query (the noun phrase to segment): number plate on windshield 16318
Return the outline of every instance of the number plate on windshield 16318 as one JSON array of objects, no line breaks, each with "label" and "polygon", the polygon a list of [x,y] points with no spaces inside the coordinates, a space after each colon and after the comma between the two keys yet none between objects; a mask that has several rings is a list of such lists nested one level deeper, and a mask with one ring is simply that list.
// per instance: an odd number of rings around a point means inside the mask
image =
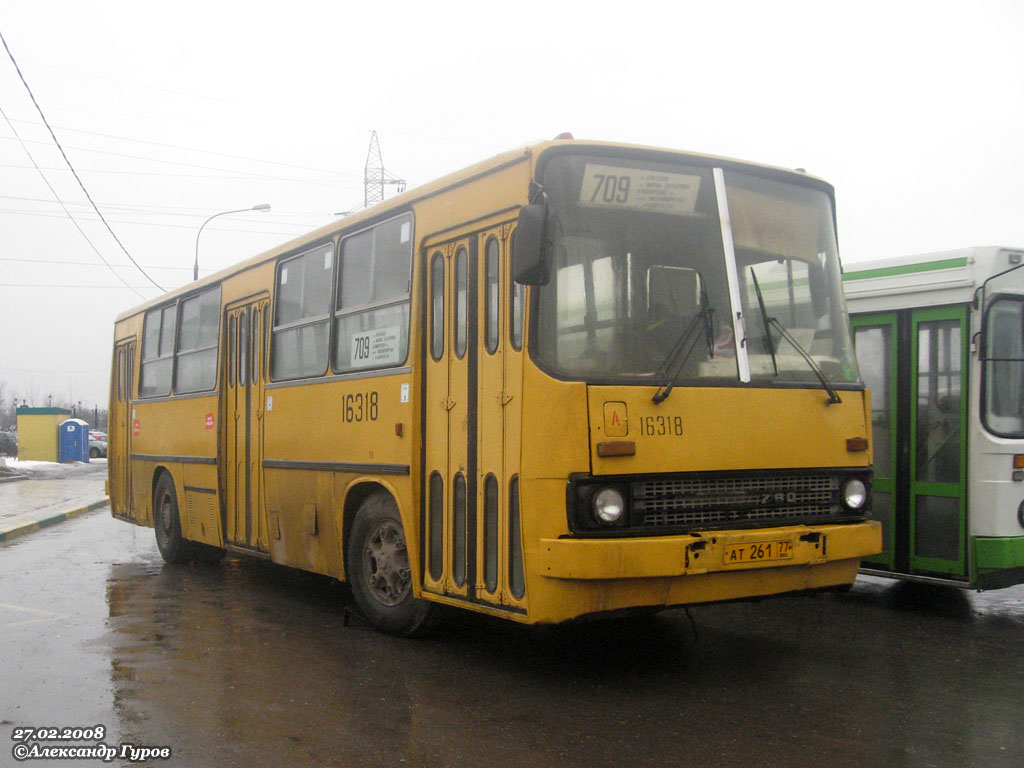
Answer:
[{"label": "number plate on windshield 16318", "polygon": [[776,540],[772,541],[752,542],[726,545],[724,552],[724,565],[790,559],[793,557],[793,542],[788,540]]}]

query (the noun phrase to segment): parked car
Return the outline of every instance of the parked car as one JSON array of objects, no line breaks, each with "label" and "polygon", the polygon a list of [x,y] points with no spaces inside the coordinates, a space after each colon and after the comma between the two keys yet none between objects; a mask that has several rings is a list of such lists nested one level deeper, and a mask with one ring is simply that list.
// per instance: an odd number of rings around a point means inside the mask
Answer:
[{"label": "parked car", "polygon": [[107,444],[106,435],[103,435],[103,439],[96,438],[96,432],[89,435],[89,454],[90,458],[107,458]]},{"label": "parked car", "polygon": [[17,432],[10,432],[0,431],[0,455],[4,455],[16,457],[18,452],[17,445]]},{"label": "parked car", "polygon": [[90,429],[89,432],[90,439],[95,438],[104,442],[108,441],[107,433],[102,431]]}]

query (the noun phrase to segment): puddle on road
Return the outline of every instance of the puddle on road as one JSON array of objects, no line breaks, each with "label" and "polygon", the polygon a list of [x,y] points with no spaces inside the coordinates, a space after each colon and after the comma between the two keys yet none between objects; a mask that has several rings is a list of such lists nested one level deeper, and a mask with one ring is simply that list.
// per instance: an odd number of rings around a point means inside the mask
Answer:
[{"label": "puddle on road", "polygon": [[[835,765],[924,763],[937,755],[987,755],[1001,743],[1023,751],[1009,699],[1024,696],[1024,686],[992,668],[991,658],[1005,649],[1008,626],[1024,620],[1023,591],[997,597],[941,594],[919,601],[888,583],[859,585],[848,595],[707,606],[651,618],[533,629],[467,613],[453,613],[433,639],[393,639],[345,619],[346,589],[330,579],[257,561],[229,558],[219,565],[164,566],[154,553],[110,566],[106,587],[108,634],[103,638],[115,711],[128,740],[173,746],[177,764],[359,765],[611,766],[621,764],[624,754],[637,767],[676,764],[679,743],[699,739],[724,767],[831,749],[836,731],[858,733]],[[937,746],[929,729],[968,686],[972,707],[946,726],[945,746]],[[876,718],[881,701],[892,717]]]}]

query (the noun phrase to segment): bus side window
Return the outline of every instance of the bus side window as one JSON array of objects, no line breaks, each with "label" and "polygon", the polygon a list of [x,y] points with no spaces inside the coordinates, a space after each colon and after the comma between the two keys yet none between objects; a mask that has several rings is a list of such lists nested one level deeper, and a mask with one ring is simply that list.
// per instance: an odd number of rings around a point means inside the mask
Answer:
[{"label": "bus side window", "polygon": [[124,399],[124,377],[125,359],[127,352],[127,345],[118,349],[117,360],[118,365],[117,382],[117,400],[121,403]]},{"label": "bus side window", "polygon": [[177,304],[173,304],[148,311],[145,316],[143,339],[140,397],[154,397],[168,395],[171,390],[174,356],[174,339],[177,310]]},{"label": "bus side window", "polygon": [[[270,367],[272,381],[322,376],[327,370],[329,323],[334,252],[333,244],[327,243],[280,262],[277,275],[275,316],[271,342]],[[248,376],[248,364],[239,367],[239,381]],[[241,335],[245,329],[240,327],[239,332],[241,345]]]},{"label": "bus side window", "polygon": [[174,391],[185,393],[212,390],[216,385],[221,290],[219,286],[181,301],[180,308],[180,323],[176,356]]},{"label": "bus side window", "polygon": [[486,246],[485,265],[486,282],[485,293],[485,341],[488,354],[493,354],[498,350],[500,329],[499,256],[499,248],[497,239],[492,237],[488,241]]},{"label": "bus side window", "polygon": [[408,356],[413,233],[412,214],[403,214],[345,238],[341,242],[334,316],[334,332],[332,366],[336,373],[401,365]]},{"label": "bus side window", "polygon": [[234,387],[236,378],[236,350],[237,346],[236,339],[236,333],[237,321],[236,316],[232,315],[229,322],[228,349],[227,353],[228,369],[228,385]]},{"label": "bus side window", "polygon": [[254,307],[252,313],[252,351],[251,382],[255,385],[258,379],[258,374],[262,358],[261,352],[262,348],[261,330],[262,326],[261,316],[263,310],[259,307]]},{"label": "bus side window", "polygon": [[439,252],[434,254],[431,264],[431,355],[436,362],[440,360],[444,352],[444,302],[445,280],[445,267],[443,255]]},{"label": "bus side window", "polygon": [[456,255],[455,264],[455,310],[454,347],[456,356],[460,359],[464,357],[467,350],[468,330],[468,253],[466,247],[460,247]]},{"label": "bus side window", "polygon": [[[509,319],[510,327],[510,338],[513,349],[517,351],[522,350],[523,337],[525,294],[525,286],[510,279],[510,315]],[[515,239],[515,232],[513,232],[510,239],[509,254],[513,251]]]}]

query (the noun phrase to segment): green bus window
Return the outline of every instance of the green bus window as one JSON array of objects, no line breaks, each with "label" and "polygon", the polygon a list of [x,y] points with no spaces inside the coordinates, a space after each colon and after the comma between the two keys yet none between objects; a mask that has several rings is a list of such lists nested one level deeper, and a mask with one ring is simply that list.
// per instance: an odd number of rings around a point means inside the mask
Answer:
[{"label": "green bus window", "polygon": [[915,479],[919,482],[958,482],[960,477],[961,441],[963,437],[960,432],[961,412],[961,330],[959,321],[953,320],[921,322],[918,327],[918,381],[916,443],[916,466]]},{"label": "green bus window", "polygon": [[893,410],[890,401],[890,383],[894,374],[891,370],[891,346],[893,342],[889,326],[857,327],[855,335],[859,368],[865,384],[871,391],[872,421],[872,433],[875,471],[878,476],[889,478],[893,476],[891,462],[892,446]]},{"label": "green bus window", "polygon": [[985,361],[983,371],[984,424],[989,431],[1000,437],[1013,438],[1024,438],[1024,301],[1018,298],[997,299],[991,304],[986,316],[985,343]]}]

